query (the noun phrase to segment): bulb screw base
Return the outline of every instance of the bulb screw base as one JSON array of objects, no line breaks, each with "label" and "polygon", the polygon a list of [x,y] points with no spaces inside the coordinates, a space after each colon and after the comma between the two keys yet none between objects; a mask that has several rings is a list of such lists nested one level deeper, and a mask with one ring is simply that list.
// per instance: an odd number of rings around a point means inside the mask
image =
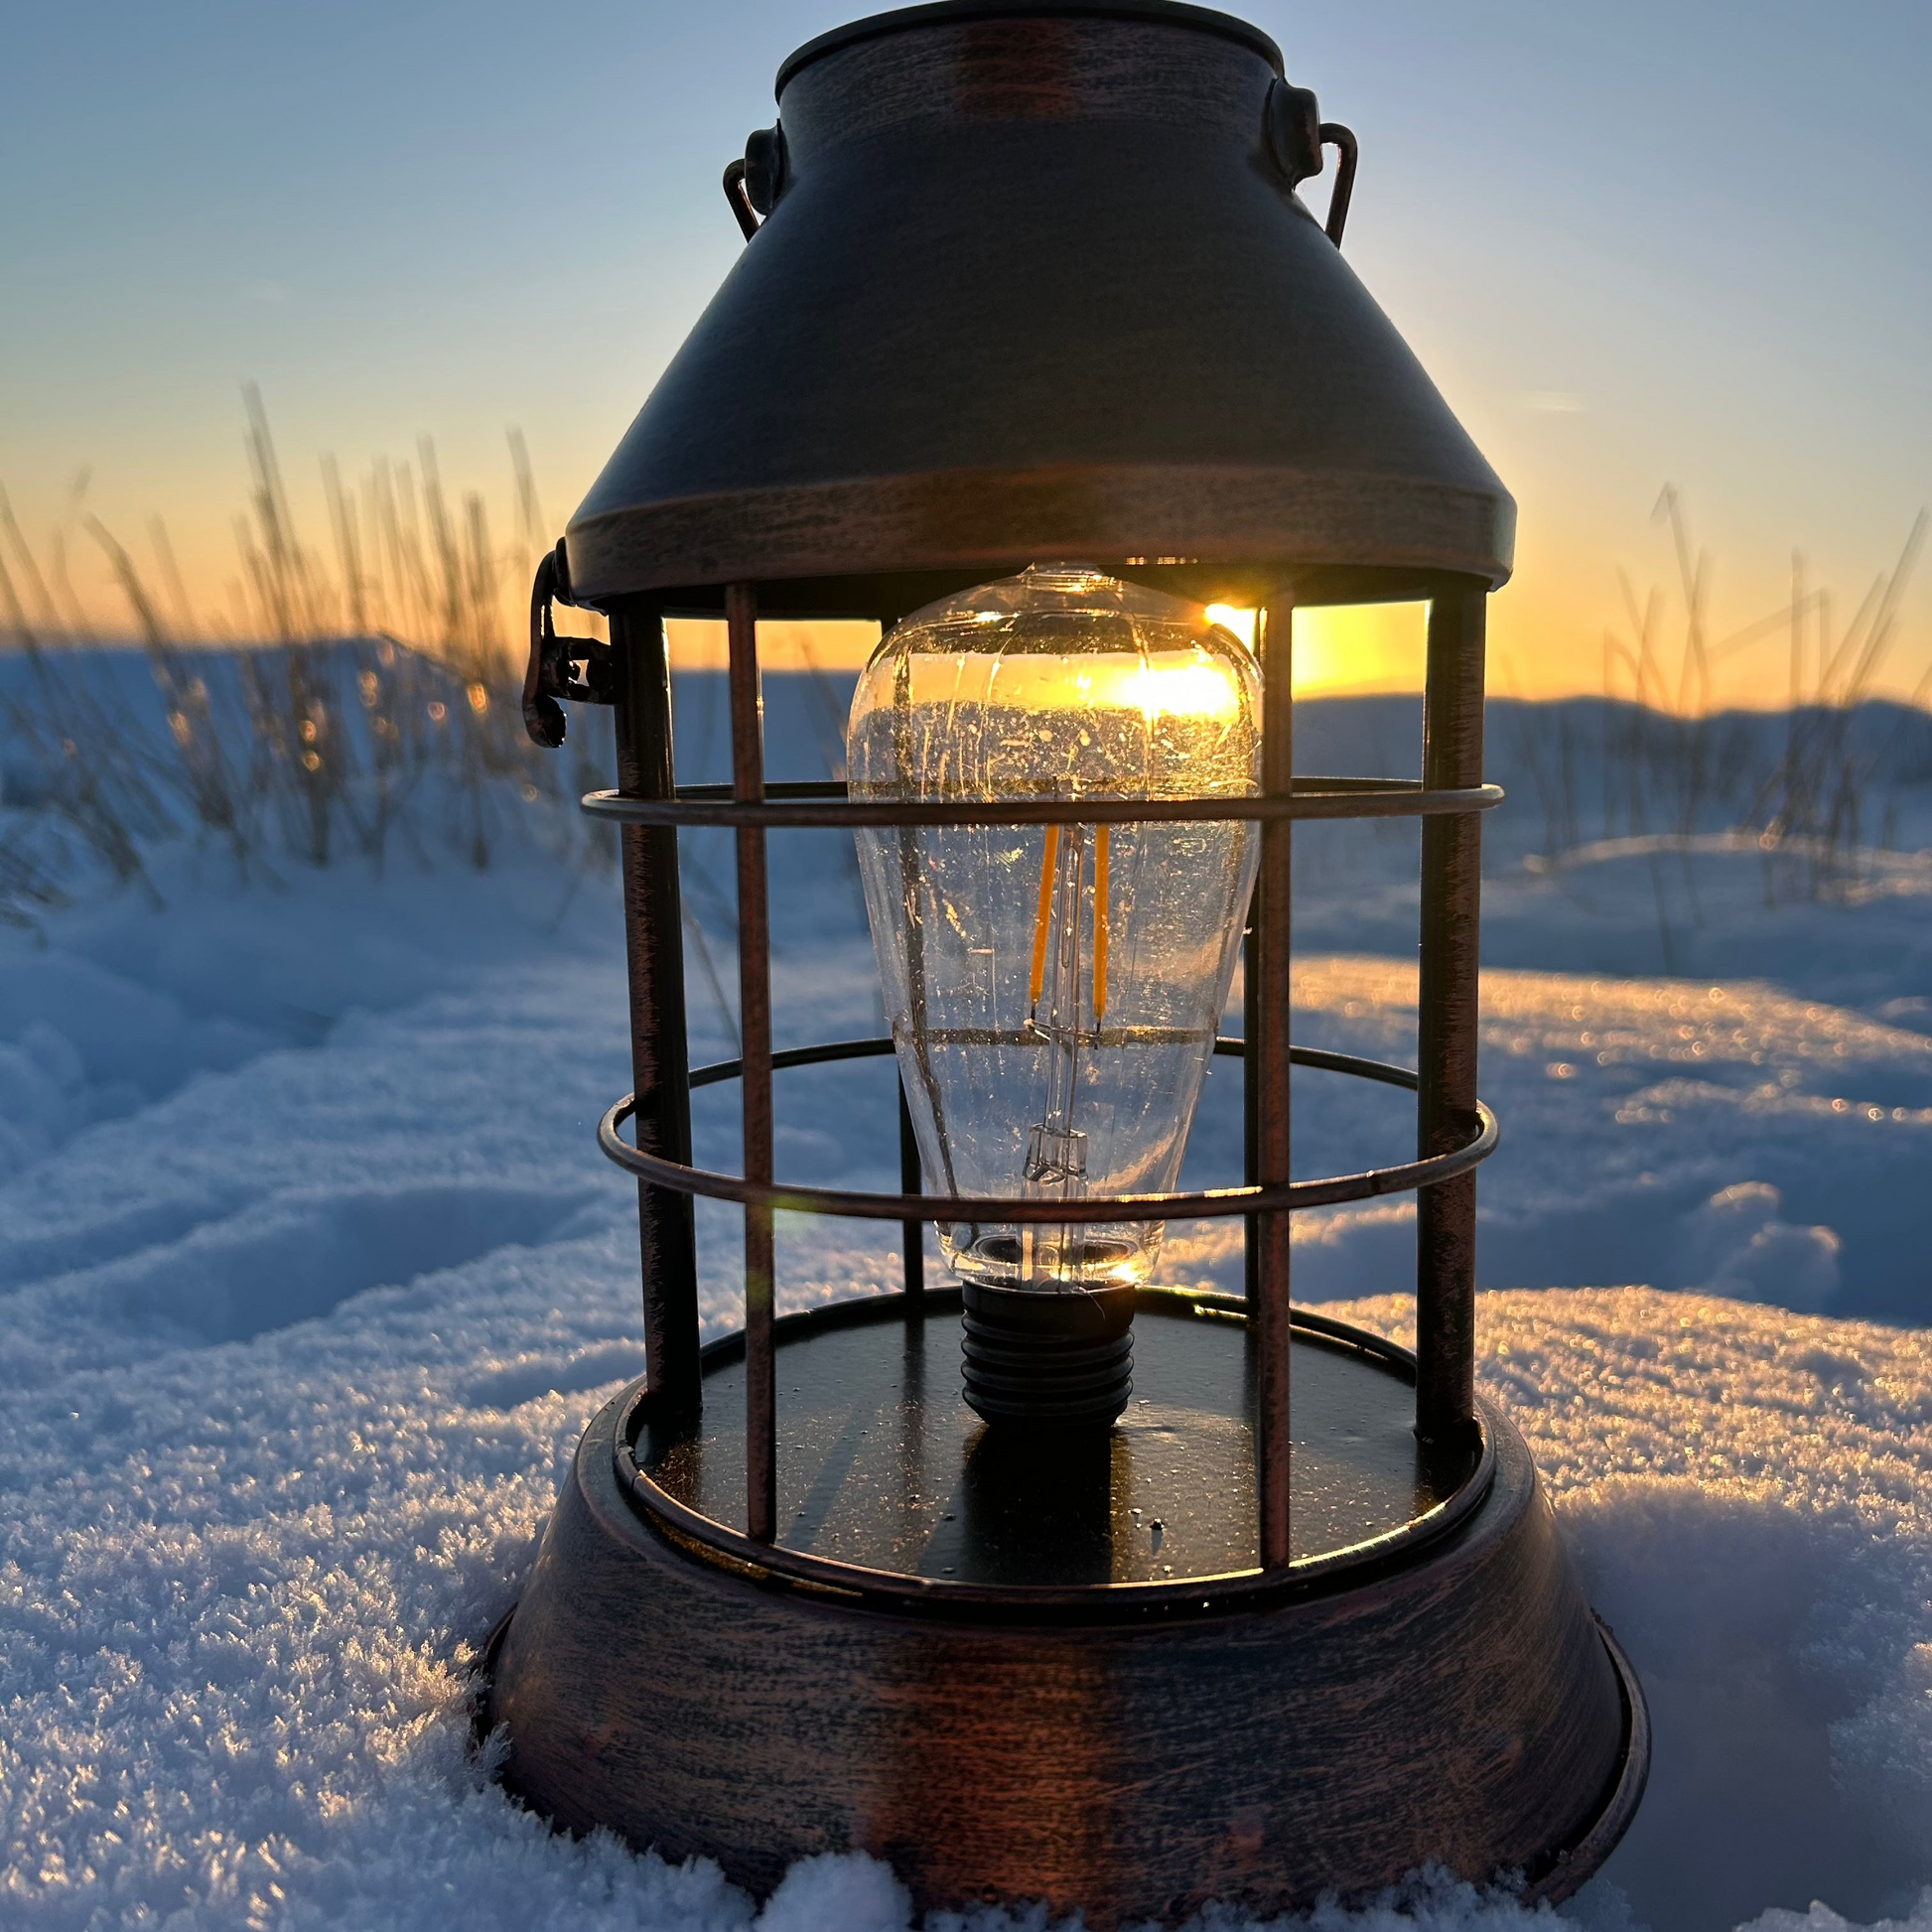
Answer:
[{"label": "bulb screw base", "polygon": [[1130,1285],[1093,1291],[1037,1292],[989,1287],[967,1282],[963,1290],[964,1400],[978,1415],[997,1428],[1105,1431],[1125,1412],[1132,1390],[1132,1322],[1137,1293]]}]

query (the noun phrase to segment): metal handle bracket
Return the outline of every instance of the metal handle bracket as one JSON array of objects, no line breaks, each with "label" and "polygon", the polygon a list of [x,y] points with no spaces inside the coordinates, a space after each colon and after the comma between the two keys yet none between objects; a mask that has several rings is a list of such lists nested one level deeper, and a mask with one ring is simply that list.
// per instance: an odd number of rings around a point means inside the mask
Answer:
[{"label": "metal handle bracket", "polygon": [[1316,97],[1312,91],[1279,79],[1272,84],[1265,109],[1265,135],[1268,148],[1292,189],[1324,172],[1323,148],[1333,146],[1338,152],[1338,169],[1323,229],[1332,244],[1340,246],[1354,184],[1358,160],[1358,144],[1351,130],[1341,124],[1320,121]]},{"label": "metal handle bracket", "polygon": [[596,638],[560,635],[554,627],[553,605],[572,605],[565,545],[562,541],[539,562],[532,587],[529,657],[520,705],[527,734],[540,748],[555,749],[565,741],[568,722],[559,700],[614,705],[617,701],[618,665],[612,646]]},{"label": "metal handle bracket", "polygon": [[1318,136],[1321,146],[1335,146],[1338,156],[1338,170],[1324,224],[1324,231],[1331,242],[1339,249],[1352,195],[1359,156],[1358,142],[1352,131],[1342,124],[1324,122],[1319,125]]},{"label": "metal handle bracket", "polygon": [[749,136],[743,158],[732,161],[723,173],[724,193],[747,242],[755,237],[763,219],[770,215],[787,183],[789,170],[788,156],[781,125],[756,130]]}]

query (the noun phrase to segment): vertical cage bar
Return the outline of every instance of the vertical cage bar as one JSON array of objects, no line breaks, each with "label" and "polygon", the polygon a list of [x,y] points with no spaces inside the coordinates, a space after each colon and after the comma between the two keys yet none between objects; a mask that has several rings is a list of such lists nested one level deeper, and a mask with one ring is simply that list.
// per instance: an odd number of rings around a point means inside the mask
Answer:
[{"label": "vertical cage bar", "polygon": [[[901,1192],[909,1196],[923,1191],[922,1166],[910,1112],[901,1077],[898,1088],[899,1184]],[[925,1285],[924,1274],[923,1224],[915,1220],[902,1222],[904,1289],[912,1309],[922,1311]]]},{"label": "vertical cage bar", "polygon": [[[624,826],[621,837],[636,1142],[641,1150],[684,1164],[692,1160],[678,840],[674,829]],[[639,1253],[648,1380],[658,1415],[666,1420],[695,1416],[700,1406],[699,1324],[692,1198],[684,1193],[638,1182]],[[611,612],[612,634],[621,678],[615,721],[619,791],[626,797],[665,799],[675,794],[670,678],[664,624],[656,606],[625,603]]]},{"label": "vertical cage bar", "polygon": [[[1424,819],[1422,840],[1419,1024],[1418,1148],[1424,1158],[1453,1150],[1477,1130],[1478,975],[1481,818],[1470,812]],[[1421,1190],[1418,1200],[1418,1433],[1426,1444],[1449,1447],[1465,1439],[1473,1419],[1473,1392],[1476,1188],[1472,1172]],[[1430,606],[1424,732],[1423,783],[1433,788],[1464,788],[1482,783],[1486,593],[1472,588],[1440,595]]]},{"label": "vertical cage bar", "polygon": [[[1256,965],[1253,1011],[1257,1031],[1249,1047],[1258,1180],[1266,1185],[1290,1179],[1290,1002],[1292,820],[1274,819],[1263,822],[1259,909],[1251,955]],[[1256,1339],[1257,1470],[1262,1568],[1281,1569],[1290,1562],[1291,1363],[1291,1214],[1278,1211],[1257,1215],[1255,1298],[1251,1318]],[[1286,796],[1293,788],[1292,641],[1293,607],[1286,602],[1257,615],[1263,681],[1263,792]]]},{"label": "vertical cage bar", "polygon": [[[762,829],[743,826],[737,833],[744,1172],[747,1178],[769,1183],[773,1176],[773,1139],[768,911],[765,836]],[[767,1543],[775,1540],[776,1488],[773,1214],[769,1206],[746,1206],[745,1257],[748,1534]],[[734,799],[758,803],[763,796],[761,693],[757,653],[757,589],[750,583],[734,583],[727,590]]]},{"label": "vertical cage bar", "polygon": [[[1258,1084],[1255,1055],[1260,1026],[1260,975],[1259,924],[1261,916],[1262,883],[1258,876],[1251,897],[1243,937],[1243,1035],[1245,1048],[1241,1064],[1243,1139],[1243,1184],[1258,1185],[1260,1170]],[[1259,1306],[1260,1229],[1258,1216],[1248,1214],[1244,1223],[1244,1292],[1251,1314]]]}]

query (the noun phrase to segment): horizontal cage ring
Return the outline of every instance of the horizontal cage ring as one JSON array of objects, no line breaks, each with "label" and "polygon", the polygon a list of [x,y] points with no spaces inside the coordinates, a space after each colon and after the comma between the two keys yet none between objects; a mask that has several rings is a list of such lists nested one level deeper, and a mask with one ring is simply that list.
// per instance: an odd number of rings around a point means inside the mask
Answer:
[{"label": "horizontal cage ring", "polygon": [[[1474,1168],[1495,1149],[1501,1134],[1494,1114],[1478,1100],[1476,1131],[1461,1147],[1415,1161],[1338,1176],[1183,1193],[1084,1197],[1076,1202],[1002,1196],[942,1196],[832,1189],[753,1180],[652,1156],[623,1141],[620,1129],[635,1110],[634,1096],[626,1095],[606,1112],[598,1127],[598,1141],[607,1158],[644,1181],[684,1193],[788,1211],[884,1221],[966,1222],[992,1219],[1021,1224],[1098,1224],[1126,1220],[1186,1220],[1305,1209],[1412,1190],[1441,1183]],[[1407,1069],[1320,1049],[1291,1048],[1293,1063],[1363,1077],[1413,1090],[1418,1076]],[[878,1038],[802,1048],[772,1055],[773,1069],[890,1054],[893,1042]],[[740,1075],[741,1063],[733,1061],[693,1070],[691,1086],[708,1085]],[[1216,1054],[1239,1055],[1244,1049],[1239,1039],[1216,1040]]]},{"label": "horizontal cage ring", "polygon": [[735,801],[728,797],[636,798],[604,789],[586,794],[580,803],[587,814],[611,822],[635,825],[780,829],[1055,824],[1217,823],[1235,821],[1323,820],[1451,815],[1487,811],[1504,800],[1501,786],[1489,785],[1433,790],[1409,783],[1378,783],[1372,786],[1271,795],[1147,799],[1110,797],[984,800],[873,800],[821,795]]}]

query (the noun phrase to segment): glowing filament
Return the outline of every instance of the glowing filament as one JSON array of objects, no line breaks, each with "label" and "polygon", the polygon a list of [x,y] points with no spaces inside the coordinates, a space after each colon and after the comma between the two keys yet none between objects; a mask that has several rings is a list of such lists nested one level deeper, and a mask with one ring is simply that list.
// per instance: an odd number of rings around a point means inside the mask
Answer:
[{"label": "glowing filament", "polygon": [[1043,990],[1045,958],[1047,950],[1053,876],[1057,859],[1059,828],[1051,824],[1046,828],[1045,845],[1038,892],[1036,921],[1032,961],[1030,1002],[1036,1010]]},{"label": "glowing filament", "polygon": [[[1093,971],[1093,1005],[1096,1027],[1106,1011],[1109,940],[1109,892],[1110,826],[1096,827],[1095,887],[1094,891],[1095,924]],[[1043,991],[1045,962],[1048,948],[1055,868],[1058,855],[1060,827],[1047,826],[1038,892],[1031,970],[1030,1005],[1036,1011]]]}]

